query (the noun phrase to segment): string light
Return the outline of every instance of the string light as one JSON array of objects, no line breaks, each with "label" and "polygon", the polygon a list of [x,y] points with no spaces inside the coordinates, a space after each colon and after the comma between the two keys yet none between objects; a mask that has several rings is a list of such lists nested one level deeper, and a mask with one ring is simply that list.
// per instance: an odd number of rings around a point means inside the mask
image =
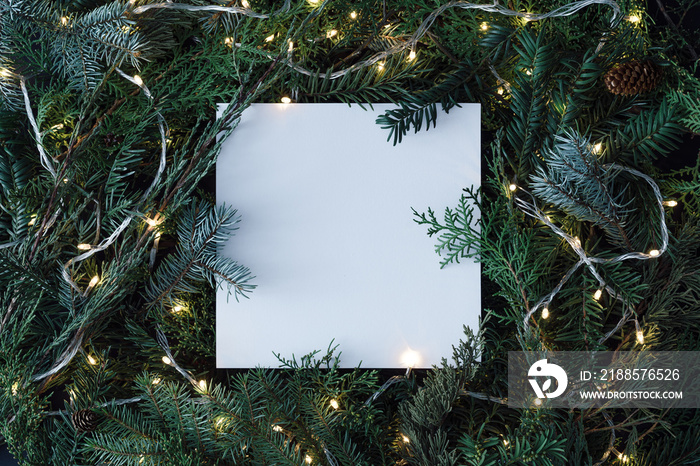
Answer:
[{"label": "string light", "polygon": [[503,95],[504,91],[503,87],[499,87],[497,90],[497,94],[502,95]]},{"label": "string light", "polygon": [[644,343],[644,334],[639,324],[638,320],[635,319],[636,336],[637,342],[641,345],[645,344]]},{"label": "string light", "polygon": [[326,34],[326,37],[329,38],[331,38],[337,35],[338,33],[338,31],[334,29],[330,29]]},{"label": "string light", "polygon": [[139,75],[134,75],[133,78],[134,82],[139,86],[142,86],[144,83],[142,79]]},{"label": "string light", "polygon": [[401,356],[401,363],[405,366],[409,368],[415,367],[420,361],[420,353],[414,350],[409,349],[404,352]]},{"label": "string light", "polygon": [[385,65],[383,61],[377,64],[379,70],[384,70]]},{"label": "string light", "polygon": [[517,190],[517,185],[512,183],[509,185],[509,189],[512,193],[513,192]]},{"label": "string light", "polygon": [[154,219],[148,218],[144,221],[151,227],[154,227],[158,226],[160,222]]},{"label": "string light", "polygon": [[18,394],[19,384],[20,383],[16,382],[14,384],[13,382],[11,389],[13,397],[14,396],[16,396]]},{"label": "string light", "polygon": [[547,319],[549,316],[549,311],[547,307],[544,307],[542,311],[541,315],[543,319]]},{"label": "string light", "polygon": [[32,215],[29,222],[28,221],[28,226],[33,226],[35,224],[37,217],[36,215]]},{"label": "string light", "polygon": [[600,143],[596,143],[593,148],[593,152],[596,154],[600,154],[602,151],[602,143],[598,142]]},{"label": "string light", "polygon": [[313,460],[311,456],[307,454],[305,457],[305,461],[307,464],[311,464]]},{"label": "string light", "polygon": [[207,384],[206,380],[203,379],[198,382],[199,389],[206,390],[207,386]]},{"label": "string light", "polygon": [[183,310],[183,306],[179,305],[177,305],[173,307],[172,310],[173,313],[178,313]]},{"label": "string light", "polygon": [[64,16],[62,17],[61,18],[61,23],[64,27],[65,26],[68,24],[68,17]]},{"label": "string light", "polygon": [[281,102],[284,104],[290,104],[292,102],[291,98],[287,96],[283,96],[281,99]]},{"label": "string light", "polygon": [[594,292],[593,299],[597,301],[602,297],[602,289],[598,289],[595,293]]},{"label": "string light", "polygon": [[404,434],[402,434],[402,441],[407,444],[411,442],[410,441],[409,437]]},{"label": "string light", "polygon": [[161,378],[155,377],[157,378],[153,379],[152,384],[153,385],[158,385],[162,380]]},{"label": "string light", "polygon": [[357,13],[354,11],[353,10],[350,14],[351,19],[356,19],[357,17]]},{"label": "string light", "polygon": [[294,45],[292,41],[290,39],[288,47],[288,52],[291,53],[292,53],[294,49]]},{"label": "string light", "polygon": [[163,356],[162,358],[162,362],[167,365],[172,365],[172,363],[171,359],[167,356]]},{"label": "string light", "polygon": [[487,22],[482,22],[480,26],[481,30],[485,31],[488,30],[488,26],[489,27]]},{"label": "string light", "polygon": [[626,19],[630,22],[634,24],[635,24],[641,21],[641,18],[638,16],[634,14],[633,15],[629,15]]},{"label": "string light", "polygon": [[94,366],[98,364],[98,360],[91,355],[88,355],[87,358],[89,364]]},{"label": "string light", "polygon": [[654,257],[655,257],[659,256],[660,252],[659,250],[655,249],[648,251],[649,256]]},{"label": "string light", "polygon": [[145,457],[144,456],[140,456],[139,464],[143,463],[145,461]]},{"label": "string light", "polygon": [[408,61],[411,61],[415,59],[416,57],[416,52],[413,50],[411,50],[408,57]]},{"label": "string light", "polygon": [[580,248],[581,246],[581,242],[578,236],[575,236],[574,239],[574,244],[576,248]]},{"label": "string light", "polygon": [[232,46],[233,42],[233,38],[231,37],[227,37],[224,39],[224,43],[229,46]]},{"label": "string light", "polygon": [[538,407],[542,405],[542,400],[540,398],[536,398],[533,403],[534,403],[534,405]]},{"label": "string light", "polygon": [[273,424],[272,430],[276,432],[282,432],[283,430],[283,428],[279,425],[275,424],[274,426]]},{"label": "string light", "polygon": [[249,2],[246,0],[242,0],[241,5],[245,8],[249,8],[250,6]]},{"label": "string light", "polygon": [[8,78],[12,76],[12,72],[8,69],[6,68],[0,68],[0,77]]},{"label": "string light", "polygon": [[275,34],[271,34],[271,35],[266,37],[265,40],[267,42],[272,42],[275,38]]},{"label": "string light", "polygon": [[670,207],[674,207],[678,205],[677,201],[673,200],[669,200],[663,202],[664,205]]},{"label": "string light", "polygon": [[311,3],[313,5],[314,5],[318,4],[319,0],[308,0],[310,4]]},{"label": "string light", "polygon": [[92,249],[92,245],[86,243],[82,243],[77,245],[77,249],[80,250],[88,250]]},{"label": "string light", "polygon": [[508,446],[509,445],[509,441],[507,439],[503,439],[503,442],[504,446]]},{"label": "string light", "polygon": [[336,399],[332,399],[330,402],[331,407],[336,410],[340,409],[339,408],[339,404],[337,400]]},{"label": "string light", "polygon": [[94,275],[96,276],[93,276],[89,283],[89,288],[93,288],[96,284],[97,285],[100,279],[98,275]]}]

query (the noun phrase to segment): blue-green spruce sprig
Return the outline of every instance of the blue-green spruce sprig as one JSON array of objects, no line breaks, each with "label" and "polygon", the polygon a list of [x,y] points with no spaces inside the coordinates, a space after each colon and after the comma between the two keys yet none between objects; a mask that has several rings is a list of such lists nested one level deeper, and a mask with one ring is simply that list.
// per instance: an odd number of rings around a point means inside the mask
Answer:
[{"label": "blue-green spruce sprig", "polygon": [[239,264],[235,261],[220,254],[224,244],[238,227],[236,225],[240,220],[236,210],[223,206],[210,206],[204,201],[191,203],[183,209],[178,219],[177,237],[179,243],[176,252],[168,256],[159,266],[151,278],[146,294],[151,304],[171,302],[179,293],[193,293],[197,291],[197,283],[208,282],[214,287],[225,286],[237,298],[244,296],[256,287],[249,282],[254,278],[248,268]]},{"label": "blue-green spruce sprig", "polygon": [[589,222],[601,227],[614,243],[628,250],[634,250],[625,228],[629,211],[622,198],[624,191],[615,186],[615,180],[619,170],[612,166],[607,167],[599,164],[591,146],[585,138],[573,132],[555,136],[554,148],[542,150],[546,167],[537,169],[537,175],[531,175],[530,186],[534,195],[551,204],[580,221]]}]

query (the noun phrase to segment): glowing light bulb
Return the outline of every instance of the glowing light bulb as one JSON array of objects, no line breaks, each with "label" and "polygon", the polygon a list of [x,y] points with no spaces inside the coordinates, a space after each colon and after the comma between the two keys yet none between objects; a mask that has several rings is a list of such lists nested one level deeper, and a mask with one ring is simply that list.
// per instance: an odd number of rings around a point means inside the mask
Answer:
[{"label": "glowing light bulb", "polygon": [[64,16],[62,17],[61,18],[61,23],[64,27],[65,26],[68,24],[68,17]]},{"label": "glowing light bulb", "polygon": [[92,356],[93,355],[88,355],[87,359],[89,364],[92,365],[97,365],[98,363],[97,359]]},{"label": "glowing light bulb", "polygon": [[350,14],[351,19],[356,19],[357,17],[357,13],[354,11],[353,10]]},{"label": "glowing light bulb", "polygon": [[12,76],[12,73],[6,68],[0,68],[0,77],[8,78]]},{"label": "glowing light bulb", "polygon": [[207,386],[207,384],[206,380],[200,380],[198,383],[199,388],[203,390],[205,390]]},{"label": "glowing light bulb", "polygon": [[509,185],[509,189],[512,193],[513,192],[517,190],[517,186],[518,185],[510,183],[512,184]]},{"label": "glowing light bulb", "polygon": [[172,310],[173,313],[177,313],[183,310],[183,307],[181,305],[177,305],[173,307]]},{"label": "glowing light bulb", "polygon": [[171,365],[172,363],[171,359],[167,356],[163,356],[162,358],[162,362],[167,365]]},{"label": "glowing light bulb", "polygon": [[99,276],[95,275],[97,276],[93,276],[89,283],[89,287],[94,287],[98,283],[100,279]]},{"label": "glowing light bulb", "polygon": [[504,446],[508,446],[509,445],[509,441],[506,439],[504,439],[503,442]]},{"label": "glowing light bulb", "polygon": [[265,40],[266,42],[270,42],[274,40],[275,38],[275,34],[271,34],[271,35],[266,37]]},{"label": "glowing light bulb", "polygon": [[526,69],[526,71],[525,71],[528,76],[531,76],[532,75],[532,71],[530,69]]},{"label": "glowing light bulb", "polygon": [[242,0],[241,5],[245,8],[249,8],[250,6],[249,2],[246,0]]},{"label": "glowing light bulb", "polygon": [[384,62],[379,62],[378,65],[377,64],[379,70],[384,70],[385,65]]},{"label": "glowing light bulb", "polygon": [[574,238],[574,245],[578,248],[582,247],[581,246],[581,242],[580,240],[577,236],[575,237]]},{"label": "glowing light bulb", "polygon": [[411,50],[408,57],[408,61],[411,61],[415,59],[416,57],[416,52],[412,50]]},{"label": "glowing light bulb", "polygon": [[13,397],[14,396],[16,396],[18,392],[19,387],[19,383],[18,382],[14,382],[16,383],[13,383],[11,389]]},{"label": "glowing light bulb", "polygon": [[92,249],[91,245],[86,243],[81,243],[77,245],[77,249],[80,250],[88,250]]},{"label": "glowing light bulb", "polygon": [[231,37],[226,37],[224,41],[225,44],[231,46],[233,43],[233,38]]},{"label": "glowing light bulb", "polygon": [[547,307],[543,308],[541,315],[543,319],[547,319],[549,316],[549,311]]},{"label": "glowing light bulb", "polygon": [[401,355],[401,361],[402,365],[411,368],[415,367],[420,361],[420,353],[414,350],[408,349]]},{"label": "glowing light bulb", "polygon": [[600,154],[602,151],[602,143],[598,142],[600,143],[596,143],[593,148],[593,152],[596,154]]},{"label": "glowing light bulb", "polygon": [[405,434],[402,434],[402,440],[403,442],[409,444],[407,443],[411,443],[410,442],[409,436],[408,438]]},{"label": "glowing light bulb", "polygon": [[329,38],[331,38],[337,35],[338,33],[338,31],[334,29],[330,29],[326,34],[326,37]]},{"label": "glowing light bulb", "polygon": [[636,336],[637,342],[641,345],[645,344],[644,343],[644,335],[642,330],[640,329],[636,331]]},{"label": "glowing light bulb", "polygon": [[633,15],[629,15],[627,18],[628,21],[634,24],[635,23],[637,23],[641,21],[641,18],[638,16],[634,14]]},{"label": "glowing light bulb", "polygon": [[648,252],[648,255],[652,257],[656,257],[659,256],[660,252],[659,250],[653,249]]},{"label": "glowing light bulb", "polygon": [[339,408],[339,404],[337,400],[336,399],[332,399],[330,402],[331,407],[336,410],[340,409]]},{"label": "glowing light bulb", "polygon": [[35,224],[37,216],[36,215],[32,215],[29,222],[28,221],[28,226],[31,226]]},{"label": "glowing light bulb", "polygon": [[603,290],[599,289],[594,293],[593,298],[594,300],[598,301],[602,296],[602,291]]},{"label": "glowing light bulb", "polygon": [[674,207],[678,205],[677,201],[673,200],[671,200],[663,202],[663,204],[670,207]]},{"label": "glowing light bulb", "polygon": [[155,385],[159,384],[162,380],[161,378],[155,378],[154,380],[153,378],[152,384]]},{"label": "glowing light bulb", "polygon": [[149,218],[148,218],[145,220],[147,224],[151,227],[156,227],[159,223],[157,220]]},{"label": "glowing light bulb", "polygon": [[141,456],[139,462],[139,464],[143,463],[145,461],[145,457],[143,456]]},{"label": "glowing light bulb", "polygon": [[134,82],[139,86],[141,86],[143,85],[143,81],[141,77],[138,75],[134,75],[133,78]]},{"label": "glowing light bulb", "polygon": [[273,425],[273,426],[272,430],[276,432],[282,432],[283,430],[283,428],[281,426],[277,425]]},{"label": "glowing light bulb", "polygon": [[291,53],[292,53],[294,49],[294,45],[292,41],[289,41],[288,48],[288,52]]},{"label": "glowing light bulb", "polygon": [[287,96],[283,96],[281,99],[281,102],[284,104],[290,104],[292,100],[291,99],[291,98]]},{"label": "glowing light bulb", "polygon": [[305,461],[307,464],[311,464],[313,460],[311,456],[307,454],[305,457]]},{"label": "glowing light bulb", "polygon": [[314,5],[318,4],[320,0],[308,0],[310,4],[311,3],[313,5]]},{"label": "glowing light bulb", "polygon": [[487,22],[482,22],[480,26],[481,30],[485,31],[488,30],[488,26],[489,27]]},{"label": "glowing light bulb", "polygon": [[497,90],[497,94],[502,95],[503,95],[504,91],[505,90],[501,87],[500,86]]},{"label": "glowing light bulb", "polygon": [[542,400],[540,398],[536,398],[533,403],[534,403],[535,406],[541,406],[542,404]]}]

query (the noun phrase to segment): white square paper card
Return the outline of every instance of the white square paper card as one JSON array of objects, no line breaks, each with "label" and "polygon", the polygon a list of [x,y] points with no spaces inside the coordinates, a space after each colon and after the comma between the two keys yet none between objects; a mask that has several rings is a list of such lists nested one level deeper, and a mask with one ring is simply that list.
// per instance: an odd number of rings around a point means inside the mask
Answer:
[{"label": "white square paper card", "polygon": [[409,135],[396,147],[387,141],[388,132],[375,123],[376,116],[392,106],[381,104],[370,110],[342,104],[256,104],[244,112],[240,124],[224,144],[216,166],[217,203],[234,207],[241,216],[239,228],[224,249],[223,254],[250,268],[257,288],[238,302],[224,290],[217,291],[217,368],[279,367],[275,352],[290,360],[320,349],[322,356],[332,341],[339,346],[342,367],[388,368],[429,367],[452,355],[452,349],[463,337],[463,324],[477,331],[480,312],[480,265],[467,260],[441,268],[435,249],[436,238],[427,237],[427,226],[415,224],[411,207],[422,213],[433,207],[441,220],[445,207],[455,207],[464,187],[480,185],[480,105],[467,103],[440,116],[436,128]]}]

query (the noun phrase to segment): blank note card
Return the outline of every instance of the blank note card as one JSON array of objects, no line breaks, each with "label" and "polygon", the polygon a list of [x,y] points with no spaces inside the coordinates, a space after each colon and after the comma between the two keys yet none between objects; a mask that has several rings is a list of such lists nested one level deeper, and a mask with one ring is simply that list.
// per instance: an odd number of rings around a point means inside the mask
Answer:
[{"label": "blank note card", "polygon": [[411,208],[423,213],[431,206],[441,217],[445,207],[455,207],[464,187],[480,185],[480,105],[467,104],[440,115],[436,128],[409,135],[396,147],[386,140],[389,133],[374,122],[377,116],[392,105],[374,105],[374,111],[340,104],[256,104],[244,112],[240,125],[225,142],[216,167],[218,203],[236,207],[243,220],[222,253],[251,268],[257,289],[238,302],[223,289],[217,292],[217,368],[279,367],[273,352],[298,359],[316,349],[324,352],[332,340],[340,346],[342,367],[388,368],[408,366],[429,367],[452,355],[452,348],[463,336],[463,324],[477,331],[480,312],[480,265],[466,260],[440,269],[440,258],[434,251],[436,240],[427,236],[425,227],[415,223]]}]

